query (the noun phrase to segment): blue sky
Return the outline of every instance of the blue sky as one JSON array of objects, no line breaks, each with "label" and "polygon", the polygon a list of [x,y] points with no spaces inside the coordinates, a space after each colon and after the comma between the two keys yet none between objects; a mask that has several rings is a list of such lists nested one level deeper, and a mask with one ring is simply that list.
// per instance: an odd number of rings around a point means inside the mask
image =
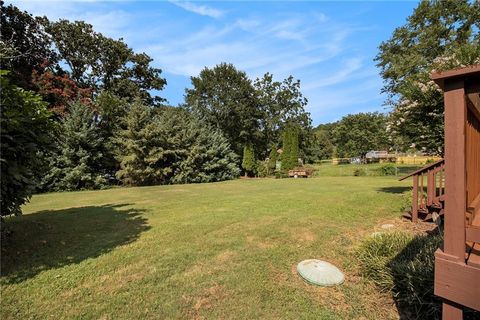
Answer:
[{"label": "blue sky", "polygon": [[389,38],[396,27],[403,25],[418,3],[414,1],[393,2],[389,1],[338,1],[334,2],[316,1],[264,1],[203,2],[197,1],[60,1],[44,1],[13,1],[15,5],[36,15],[45,15],[52,20],[63,18],[71,20],[84,20],[92,24],[96,30],[114,38],[123,38],[136,51],[144,51],[152,57],[156,66],[161,68],[168,84],[160,94],[173,105],[182,102],[185,88],[190,86],[190,76],[196,76],[205,66],[211,67],[221,62],[228,62],[245,71],[253,80],[267,72],[273,73],[275,80],[281,80],[289,75],[301,80],[302,93],[309,99],[308,109],[315,125],[338,120],[343,116],[350,113],[377,111],[385,111],[383,104],[385,97],[381,95],[382,80],[373,60],[377,53],[380,42]]}]

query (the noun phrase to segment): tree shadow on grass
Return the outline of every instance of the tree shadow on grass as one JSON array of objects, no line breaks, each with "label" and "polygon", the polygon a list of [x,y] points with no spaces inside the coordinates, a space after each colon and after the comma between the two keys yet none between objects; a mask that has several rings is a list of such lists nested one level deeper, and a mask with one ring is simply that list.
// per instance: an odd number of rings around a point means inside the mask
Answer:
[{"label": "tree shadow on grass", "polygon": [[377,191],[387,193],[399,194],[403,193],[412,189],[411,187],[403,186],[397,186],[393,187],[381,187],[377,189]]},{"label": "tree shadow on grass", "polygon": [[1,275],[3,283],[18,283],[33,277],[42,271],[77,263],[89,258],[94,258],[110,251],[119,246],[131,243],[137,239],[141,233],[149,229],[146,219],[141,216],[143,210],[125,208],[128,204],[115,205],[93,206],[55,210],[48,210],[13,218],[7,219],[6,225],[10,232],[9,236],[1,244]]}]

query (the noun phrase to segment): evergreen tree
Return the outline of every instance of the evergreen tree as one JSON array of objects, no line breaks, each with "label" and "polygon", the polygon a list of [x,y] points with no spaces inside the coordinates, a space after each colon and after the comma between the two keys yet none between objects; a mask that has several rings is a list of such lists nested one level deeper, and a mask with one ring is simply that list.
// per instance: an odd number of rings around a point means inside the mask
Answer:
[{"label": "evergreen tree", "polygon": [[100,129],[93,112],[89,107],[77,102],[69,106],[70,114],[61,122],[61,131],[59,134],[58,149],[56,153],[50,154],[50,169],[43,180],[43,188],[47,190],[70,190],[93,189],[100,188],[106,185],[105,173],[101,165],[103,161],[103,155],[101,151],[105,142],[100,133]]},{"label": "evergreen tree", "polygon": [[299,130],[297,126],[291,124],[287,124],[283,136],[283,142],[282,165],[282,170],[290,170],[297,166],[298,166],[299,150]]},{"label": "evergreen tree", "polygon": [[268,170],[267,174],[271,174],[275,171],[276,167],[276,163],[278,159],[278,153],[275,146],[272,146],[269,156],[268,162],[267,166]]},{"label": "evergreen tree", "polygon": [[136,101],[132,105],[129,111],[122,119],[124,129],[119,131],[115,140],[118,145],[118,159],[120,163],[120,170],[117,171],[116,176],[124,185],[150,185],[159,184],[165,181],[167,175],[172,171],[170,167],[161,166],[161,162],[165,156],[165,152],[160,143],[160,133],[158,127],[153,120],[153,113],[152,109],[144,105],[140,101]]},{"label": "evergreen tree", "polygon": [[239,171],[237,164],[237,156],[231,149],[227,139],[222,134],[219,130],[216,130],[207,125],[187,116],[181,116],[189,122],[184,126],[184,139],[183,143],[187,151],[186,156],[179,163],[172,179],[172,183],[198,183],[228,180],[238,177]]},{"label": "evergreen tree", "polygon": [[253,173],[255,166],[255,159],[254,150],[252,144],[246,144],[244,147],[243,152],[243,156],[242,167],[245,171],[245,177],[249,176],[247,175]]},{"label": "evergreen tree", "polygon": [[143,185],[177,183],[194,183],[220,181],[235,178],[239,175],[236,156],[231,150],[228,142],[219,131],[195,119],[185,110],[177,108],[167,108],[163,110],[153,110],[140,104],[135,104],[125,118],[125,129],[120,131],[117,141],[119,145],[119,156],[121,167],[116,176],[126,185]]},{"label": "evergreen tree", "polygon": [[103,91],[96,98],[94,105],[98,126],[100,129],[100,133],[105,142],[102,146],[101,152],[103,154],[101,166],[110,176],[114,176],[119,167],[119,162],[116,158],[117,150],[117,145],[115,142],[115,138],[119,130],[122,129],[121,123],[123,118],[127,113],[130,106],[125,100],[120,98],[109,91]]}]

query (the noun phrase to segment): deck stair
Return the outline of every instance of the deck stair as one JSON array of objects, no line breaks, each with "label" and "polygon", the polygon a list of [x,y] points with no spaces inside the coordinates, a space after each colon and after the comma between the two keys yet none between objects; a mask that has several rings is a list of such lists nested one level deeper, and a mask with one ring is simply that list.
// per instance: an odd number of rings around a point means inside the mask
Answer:
[{"label": "deck stair", "polygon": [[430,221],[438,217],[443,216],[445,199],[444,188],[445,184],[444,180],[445,174],[444,176],[445,161],[442,159],[415,171],[399,179],[401,181],[411,177],[413,178],[412,199],[412,203],[410,211],[404,213],[403,217],[410,219],[414,222],[416,222],[420,219],[422,221]]}]

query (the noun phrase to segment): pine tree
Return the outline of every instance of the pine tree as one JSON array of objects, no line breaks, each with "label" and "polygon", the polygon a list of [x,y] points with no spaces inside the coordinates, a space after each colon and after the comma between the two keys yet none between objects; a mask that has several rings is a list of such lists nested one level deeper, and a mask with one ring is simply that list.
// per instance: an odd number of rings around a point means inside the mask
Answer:
[{"label": "pine tree", "polygon": [[251,144],[247,144],[244,146],[243,155],[242,167],[245,171],[245,176],[248,176],[248,174],[252,174],[254,170],[255,166],[255,158],[253,146]]},{"label": "pine tree", "polygon": [[239,173],[236,156],[232,151],[228,142],[218,130],[213,130],[210,126],[195,119],[185,110],[176,108],[168,108],[158,113],[140,104],[135,104],[125,119],[126,130],[122,130],[117,140],[119,144],[121,167],[116,176],[125,184],[130,185],[169,184],[170,183],[195,183],[219,181],[236,178]]},{"label": "pine tree", "polygon": [[158,127],[153,120],[153,114],[152,109],[144,105],[140,101],[136,101],[132,105],[129,111],[122,120],[125,129],[119,131],[115,140],[118,145],[118,159],[120,162],[120,170],[117,171],[116,176],[124,185],[149,185],[158,184],[164,182],[166,174],[170,171],[170,168],[161,167],[159,163],[165,155],[159,139],[160,133]]},{"label": "pine tree", "polygon": [[267,167],[268,165],[268,173],[269,175],[273,173],[275,171],[276,167],[276,163],[278,158],[278,154],[275,146],[272,146],[269,156],[268,162]]},{"label": "pine tree", "polygon": [[89,107],[77,102],[69,106],[70,114],[62,121],[57,153],[50,154],[50,169],[43,180],[43,188],[49,190],[70,190],[91,189],[100,188],[106,185],[105,173],[102,169],[103,155],[101,151],[104,143],[103,139],[93,113]]},{"label": "pine tree", "polygon": [[181,160],[177,166],[178,167],[172,179],[172,183],[198,183],[228,180],[238,177],[239,173],[236,154],[231,149],[228,141],[219,130],[215,130],[206,124],[200,122],[200,121],[183,116],[189,122],[185,127],[185,132],[183,144],[188,151],[185,158]]}]

